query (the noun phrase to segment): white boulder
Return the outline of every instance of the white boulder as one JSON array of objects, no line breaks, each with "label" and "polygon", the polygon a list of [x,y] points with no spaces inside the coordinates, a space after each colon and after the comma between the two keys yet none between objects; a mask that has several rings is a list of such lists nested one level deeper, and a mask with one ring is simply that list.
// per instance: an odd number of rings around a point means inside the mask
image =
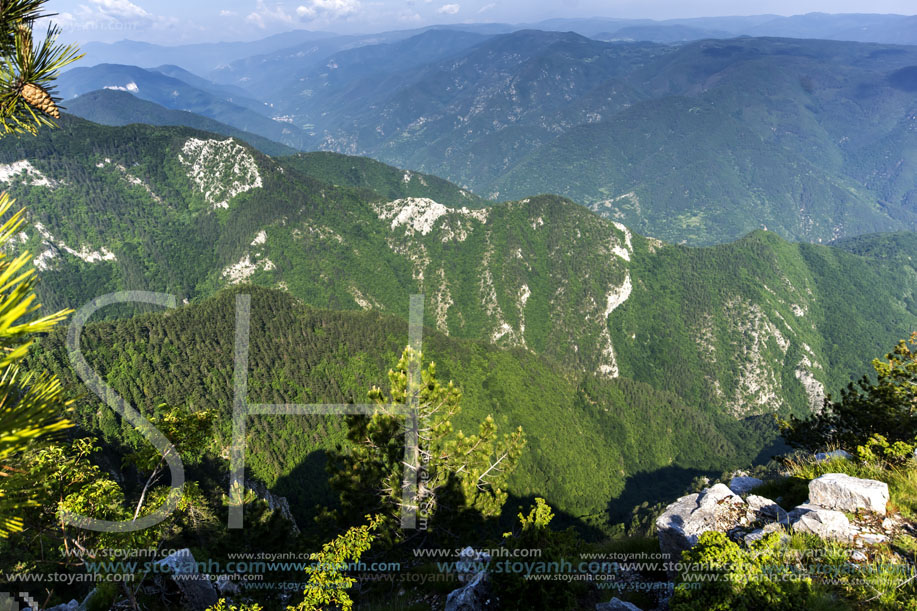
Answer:
[{"label": "white boulder", "polygon": [[682,497],[667,507],[664,513],[657,518],[656,525],[661,551],[676,557],[696,544],[700,534],[712,530],[727,532],[743,522],[747,523],[745,502],[723,484],[717,484],[701,492]]},{"label": "white boulder", "polygon": [[848,541],[852,538],[853,532],[848,518],[840,511],[833,510],[809,503],[798,506],[788,513],[792,528],[797,532],[814,534],[824,539],[830,539],[842,541]]},{"label": "white boulder", "polygon": [[834,509],[850,512],[855,512],[859,509],[865,509],[884,516],[886,512],[886,505],[889,500],[889,492],[887,483],[872,480],[855,478],[845,474],[831,472],[809,482],[809,503],[829,509]]}]

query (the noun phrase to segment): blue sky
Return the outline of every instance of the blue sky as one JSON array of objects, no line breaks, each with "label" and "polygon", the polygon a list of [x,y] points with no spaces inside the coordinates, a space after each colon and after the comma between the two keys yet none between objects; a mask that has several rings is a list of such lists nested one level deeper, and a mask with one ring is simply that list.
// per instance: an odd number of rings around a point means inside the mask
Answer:
[{"label": "blue sky", "polygon": [[125,39],[141,40],[166,44],[257,39],[274,33],[296,29],[320,30],[347,33],[402,29],[442,23],[485,22],[522,23],[557,17],[610,17],[659,19],[723,15],[779,14],[790,15],[816,11],[838,13],[860,12],[914,14],[917,8],[912,0],[772,0],[754,2],[738,2],[731,0],[280,0],[50,0],[46,8],[59,14],[57,21],[66,31],[68,39],[84,42],[95,40],[111,41]]}]

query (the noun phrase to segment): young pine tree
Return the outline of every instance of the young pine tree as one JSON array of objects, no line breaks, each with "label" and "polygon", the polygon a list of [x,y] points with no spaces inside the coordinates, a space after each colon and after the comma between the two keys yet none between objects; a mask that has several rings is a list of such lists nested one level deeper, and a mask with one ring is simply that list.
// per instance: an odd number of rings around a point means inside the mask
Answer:
[{"label": "young pine tree", "polygon": [[[508,479],[518,462],[526,440],[521,427],[510,434],[499,435],[493,418],[489,416],[479,425],[477,433],[470,435],[454,430],[453,419],[460,412],[462,393],[452,383],[442,384],[437,378],[434,362],[421,371],[421,354],[407,347],[395,368],[388,373],[390,388],[388,394],[375,387],[369,392],[370,400],[378,406],[378,411],[370,417],[352,417],[348,421],[350,449],[339,458],[332,474],[332,484],[340,490],[345,519],[375,511],[385,514],[395,525],[405,509],[416,510],[419,519],[429,521],[444,510],[455,513],[471,511],[484,516],[497,516],[507,498],[506,487]],[[392,408],[397,405],[416,405],[417,457],[412,461],[405,462],[406,429],[415,425],[410,419]],[[416,489],[404,488],[405,475],[417,470]]]}]

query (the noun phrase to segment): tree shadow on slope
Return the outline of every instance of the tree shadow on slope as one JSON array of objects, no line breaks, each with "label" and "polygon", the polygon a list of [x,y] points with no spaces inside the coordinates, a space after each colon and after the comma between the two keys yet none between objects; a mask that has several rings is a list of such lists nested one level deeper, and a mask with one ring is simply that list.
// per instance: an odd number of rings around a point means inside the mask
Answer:
[{"label": "tree shadow on slope", "polygon": [[[289,502],[291,511],[300,529],[307,533],[316,527],[316,518],[320,516],[323,509],[337,509],[340,505],[338,495],[329,482],[328,463],[333,460],[332,453],[320,450],[310,453],[306,458],[278,480],[271,490],[273,494],[286,497]],[[509,531],[518,526],[518,516],[519,512],[528,513],[535,504],[536,495],[518,496],[510,494],[498,518],[486,518],[472,511],[463,511],[450,516],[450,521],[457,522],[455,531],[465,534],[473,533],[476,539],[499,538],[501,533]],[[559,529],[573,527],[580,536],[588,540],[597,540],[603,537],[603,532],[578,517],[555,508],[552,528]],[[547,503],[555,507],[550,498],[546,498]],[[370,513],[375,508],[367,507],[365,511]]]},{"label": "tree shadow on slope", "polygon": [[712,477],[718,476],[720,472],[676,466],[668,466],[654,470],[635,474],[626,478],[624,488],[618,496],[610,500],[607,506],[607,517],[610,524],[626,523],[630,521],[634,509],[644,504],[650,506],[659,503],[670,503],[685,494],[692,481],[701,476]]}]

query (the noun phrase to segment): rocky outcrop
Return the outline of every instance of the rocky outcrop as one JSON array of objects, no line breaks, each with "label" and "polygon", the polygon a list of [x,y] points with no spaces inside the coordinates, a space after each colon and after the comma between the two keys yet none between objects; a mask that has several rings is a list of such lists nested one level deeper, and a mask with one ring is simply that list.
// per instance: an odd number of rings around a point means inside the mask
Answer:
[{"label": "rocky outcrop", "polygon": [[775,502],[767,498],[755,495],[750,495],[745,499],[748,509],[748,517],[750,522],[758,521],[767,522],[775,522],[784,525],[789,525],[787,512],[783,509]]},{"label": "rocky outcrop", "polygon": [[490,598],[487,572],[482,570],[474,576],[474,578],[463,586],[453,591],[448,595],[445,607],[445,611],[482,611],[489,608],[491,602]]},{"label": "rocky outcrop", "polygon": [[723,484],[717,484],[701,492],[682,497],[667,507],[665,511],[656,521],[656,525],[661,551],[680,558],[681,553],[695,545],[701,533],[712,530],[726,532],[736,526],[747,522],[747,505],[742,499]]},{"label": "rocky outcrop", "polygon": [[884,516],[886,512],[886,505],[889,500],[888,484],[874,480],[856,478],[840,473],[830,473],[813,480],[809,484],[809,503],[829,509],[833,509],[852,513],[864,509]]},{"label": "rocky outcrop", "polygon": [[459,554],[459,560],[456,564],[456,570],[460,581],[471,581],[482,569],[482,565],[491,561],[491,556],[485,552],[478,552],[469,546],[461,550]]},{"label": "rocky outcrop", "polygon": [[445,611],[480,611],[488,608],[491,603],[488,574],[486,568],[481,568],[483,563],[487,563],[491,560],[491,556],[484,552],[478,552],[469,546],[461,550],[456,566],[458,580],[466,584],[448,594]]},{"label": "rocky outcrop", "polygon": [[[787,512],[774,501],[759,495],[748,494],[744,500],[735,491],[744,489],[748,482],[735,480],[755,479],[740,475],[734,476],[729,486],[717,484],[699,493],[684,496],[668,506],[655,523],[661,550],[676,559],[686,550],[694,546],[702,533],[712,530],[726,533],[734,540],[750,544],[772,533],[790,529],[796,532],[813,534],[825,539],[855,543],[859,546],[881,544],[904,528],[901,522],[885,516],[885,510],[889,497],[887,484],[873,480],[860,479],[832,472],[809,482],[809,501]],[[852,521],[844,512],[856,513]]]},{"label": "rocky outcrop", "polygon": [[850,522],[843,512],[825,508],[811,503],[798,506],[789,512],[789,520],[794,531],[802,533],[810,533],[825,539],[843,541],[851,541],[853,533]]},{"label": "rocky outcrop", "polygon": [[273,512],[278,512],[285,520],[289,522],[293,535],[299,535],[300,531],[293,515],[287,497],[272,494],[264,484],[258,481],[250,480],[245,479],[245,486],[252,491],[267,504],[268,508]]}]

